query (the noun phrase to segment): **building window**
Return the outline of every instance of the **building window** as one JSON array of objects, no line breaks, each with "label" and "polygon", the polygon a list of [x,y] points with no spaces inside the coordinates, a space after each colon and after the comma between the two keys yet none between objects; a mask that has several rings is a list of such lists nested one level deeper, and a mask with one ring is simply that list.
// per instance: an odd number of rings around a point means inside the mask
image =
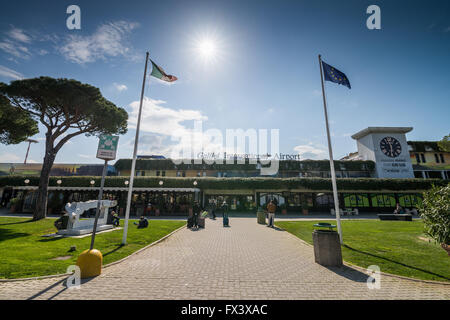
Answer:
[{"label": "building window", "polygon": [[424,154],[422,152],[421,157],[421,159],[424,164],[426,162]]},{"label": "building window", "polygon": [[162,171],[162,175],[163,177],[167,174],[166,173],[165,171]]},{"label": "building window", "polygon": [[332,194],[328,194],[320,193],[316,195],[315,202],[317,207],[324,207],[326,208],[334,206],[334,201],[333,196]]},{"label": "building window", "polygon": [[160,176],[160,171],[156,171],[156,176]]},{"label": "building window", "polygon": [[204,178],[206,176],[206,172],[204,170],[203,174]]},{"label": "building window", "polygon": [[370,207],[368,194],[344,194],[344,205],[346,208],[357,207]]},{"label": "building window", "polygon": [[415,194],[398,194],[398,198],[400,206],[405,207],[415,207],[421,204],[422,203],[422,199],[421,195]]},{"label": "building window", "polygon": [[419,154],[415,153],[416,162],[418,163],[422,162],[420,160]]},{"label": "building window", "polygon": [[371,194],[372,206],[373,207],[394,207],[396,206],[396,202],[394,194]]},{"label": "building window", "polygon": [[445,163],[444,157],[443,154],[440,154],[440,157],[441,163]]},{"label": "building window", "polygon": [[177,170],[176,176],[179,177],[181,176],[181,173],[178,171]]},{"label": "building window", "polygon": [[182,177],[186,177],[186,172],[184,170],[182,173]]},{"label": "building window", "polygon": [[436,154],[434,154],[436,163],[439,163],[439,159],[438,154],[434,153]]},{"label": "building window", "polygon": [[197,177],[200,177],[201,176],[201,172],[197,172]]}]

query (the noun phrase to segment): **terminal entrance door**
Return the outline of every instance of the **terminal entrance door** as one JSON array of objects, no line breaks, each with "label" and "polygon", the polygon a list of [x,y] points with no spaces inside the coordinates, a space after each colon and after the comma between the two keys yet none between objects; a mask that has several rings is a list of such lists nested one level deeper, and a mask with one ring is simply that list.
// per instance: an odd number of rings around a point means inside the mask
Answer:
[{"label": "terminal entrance door", "polygon": [[267,205],[271,200],[274,201],[277,206],[279,206],[285,204],[285,197],[281,194],[283,193],[260,193],[260,201],[259,205],[264,208],[266,208]]}]

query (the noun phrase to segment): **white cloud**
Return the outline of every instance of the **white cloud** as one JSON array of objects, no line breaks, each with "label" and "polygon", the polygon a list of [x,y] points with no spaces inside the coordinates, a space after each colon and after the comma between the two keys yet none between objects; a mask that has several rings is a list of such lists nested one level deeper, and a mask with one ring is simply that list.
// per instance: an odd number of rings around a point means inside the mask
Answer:
[{"label": "white cloud", "polygon": [[16,41],[13,41],[9,39],[4,39],[4,40],[0,42],[0,50],[2,50],[11,55],[18,58],[27,59],[31,57],[31,55],[27,47],[24,46]]},{"label": "white cloud", "polygon": [[[54,141],[54,145],[56,146],[63,138],[69,134],[71,133],[65,133],[64,135],[57,137]],[[67,141],[66,141],[64,145],[67,145],[72,144],[74,143],[70,140],[69,140]]]},{"label": "white cloud", "polygon": [[0,66],[0,76],[2,76],[8,78],[17,79],[15,80],[23,79],[23,75],[22,74],[18,72],[1,65]]},{"label": "white cloud", "polygon": [[12,26],[8,32],[4,32],[6,36],[0,41],[0,50],[5,52],[14,57],[15,58],[10,57],[7,59],[16,62],[18,61],[14,58],[27,59],[31,58],[33,54],[45,55],[49,53],[47,49],[33,47],[33,42],[49,42],[56,43],[58,39],[57,35],[51,34],[41,34],[36,31],[26,31],[22,29]]},{"label": "white cloud", "polygon": [[0,154],[0,162],[19,162],[24,160],[15,154],[11,153],[2,153],[4,154]]},{"label": "white cloud", "polygon": [[68,39],[59,50],[64,57],[70,61],[81,64],[92,62],[109,57],[124,56],[130,52],[130,48],[125,43],[126,36],[134,29],[138,26],[138,24],[124,21],[119,21],[101,25],[91,36],[70,35]]},{"label": "white cloud", "polygon": [[306,145],[299,145],[294,147],[293,149],[304,159],[310,159],[317,160],[326,158],[327,154],[325,150],[320,146],[314,146],[313,143],[310,143]]},{"label": "white cloud", "polygon": [[[180,135],[188,134],[190,131],[182,122],[186,121],[205,120],[209,119],[206,116],[202,115],[200,111],[196,110],[182,109],[174,110],[176,109],[167,108],[163,106],[166,102],[161,100],[155,100],[145,97],[143,104],[141,122],[141,131],[149,132],[171,136],[175,134]],[[129,128],[136,128],[138,110],[139,112],[139,101],[133,101],[130,105],[132,110],[129,119]]]},{"label": "white cloud", "polygon": [[128,87],[124,84],[113,83],[114,88],[119,91],[119,92],[124,91],[128,89]]},{"label": "white cloud", "polygon": [[92,155],[78,154],[77,154],[80,158],[89,159],[94,159],[96,158]]},{"label": "white cloud", "polygon": [[[156,134],[146,134],[139,138],[139,154],[163,155],[170,158],[171,151],[174,144],[167,141],[169,140],[167,136]],[[134,140],[130,140],[130,145],[134,144]]]},{"label": "white cloud", "polygon": [[29,43],[31,42],[31,38],[21,29],[17,28],[13,28],[7,33],[9,37],[20,42]]},{"label": "white cloud", "polygon": [[[185,151],[182,157],[193,158],[199,157],[202,151],[206,153],[210,152],[221,153],[225,151],[232,154],[232,150],[227,150],[224,141],[217,141],[215,134],[218,130],[213,131],[197,128],[198,131],[195,130],[195,125],[191,128],[187,126],[189,122],[193,124],[196,122],[200,123],[208,120],[199,110],[180,109],[176,110],[163,106],[166,101],[150,99],[146,97],[143,103],[141,123],[141,132],[145,132],[139,140],[139,154],[152,154],[163,155],[169,158],[174,157],[178,158],[182,156],[179,152]],[[135,128],[139,106],[139,101],[135,101],[130,104],[131,110],[129,118],[129,128]],[[244,153],[244,150],[238,150],[237,153]],[[133,144],[135,140],[131,140],[128,144]],[[223,135],[222,139],[225,139],[225,133],[220,133]]]}]

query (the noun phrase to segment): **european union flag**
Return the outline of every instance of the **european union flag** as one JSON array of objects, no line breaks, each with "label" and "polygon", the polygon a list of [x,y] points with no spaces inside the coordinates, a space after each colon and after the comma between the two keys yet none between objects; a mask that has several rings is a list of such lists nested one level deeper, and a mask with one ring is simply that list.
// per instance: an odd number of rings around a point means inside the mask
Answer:
[{"label": "european union flag", "polygon": [[344,85],[351,89],[351,86],[349,81],[347,77],[344,73],[329,65],[322,61],[323,70],[324,72],[324,76],[325,80]]}]

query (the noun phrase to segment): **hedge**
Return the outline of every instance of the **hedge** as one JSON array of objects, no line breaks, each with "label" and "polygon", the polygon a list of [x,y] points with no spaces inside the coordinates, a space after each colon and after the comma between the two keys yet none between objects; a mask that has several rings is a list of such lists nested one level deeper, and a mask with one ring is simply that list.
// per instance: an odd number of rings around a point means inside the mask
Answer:
[{"label": "hedge", "polygon": [[[250,164],[248,159],[246,159],[246,163],[240,164],[239,163],[229,164],[224,163],[222,164],[206,164],[202,159],[202,164],[186,163],[188,164],[182,163],[177,165],[170,159],[138,159],[136,162],[136,170],[218,170],[222,171],[237,170],[258,170],[255,164]],[[279,170],[286,170],[313,171],[330,171],[330,165],[329,160],[306,160],[302,161],[288,160],[281,160],[279,163]],[[336,170],[357,171],[373,171],[375,167],[375,163],[372,161],[334,161],[334,163]],[[131,159],[118,159],[114,165],[118,171],[129,170],[131,169]]]},{"label": "hedge", "polygon": [[[134,187],[147,187],[192,188],[224,190],[237,189],[270,189],[275,190],[298,189],[321,190],[332,190],[331,179],[323,178],[266,178],[262,177],[252,178],[225,178],[203,177],[194,178],[174,177],[135,177],[134,183]],[[448,184],[448,181],[439,179],[388,179],[366,178],[338,178],[337,183],[339,191],[351,190],[372,191],[382,190],[401,191],[425,190],[430,189],[432,185],[443,186]],[[56,181],[60,179],[62,187],[89,187],[91,179],[95,181],[94,186],[98,187],[100,184],[101,177],[95,176],[90,176],[72,177],[50,177],[49,186],[58,186]],[[0,178],[0,187],[11,186],[26,186],[24,179],[30,179],[29,186],[37,186],[39,183],[39,177],[14,176],[4,176]],[[124,182],[130,178],[127,176],[113,176],[105,178],[105,187],[126,187]],[[159,181],[163,181],[163,186],[159,185]],[[197,180],[197,185],[192,184]]]}]

